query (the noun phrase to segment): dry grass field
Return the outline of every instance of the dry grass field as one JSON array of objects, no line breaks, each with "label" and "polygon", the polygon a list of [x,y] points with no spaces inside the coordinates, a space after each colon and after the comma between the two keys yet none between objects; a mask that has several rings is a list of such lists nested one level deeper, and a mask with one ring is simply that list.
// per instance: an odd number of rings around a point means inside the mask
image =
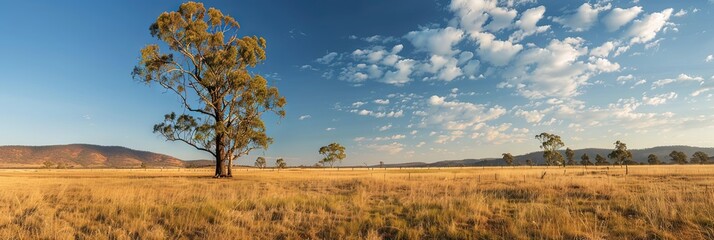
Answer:
[{"label": "dry grass field", "polygon": [[234,179],[211,179],[211,170],[176,169],[170,170],[0,170],[0,239],[714,239],[714,166],[631,166],[627,176],[624,168],[612,167],[527,168],[476,168],[340,170],[305,169],[271,170],[240,169]]}]

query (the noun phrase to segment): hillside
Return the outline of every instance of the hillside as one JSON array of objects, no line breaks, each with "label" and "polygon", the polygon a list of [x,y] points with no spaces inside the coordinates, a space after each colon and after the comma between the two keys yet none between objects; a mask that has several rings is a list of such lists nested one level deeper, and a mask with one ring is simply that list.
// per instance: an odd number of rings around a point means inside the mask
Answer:
[{"label": "hillside", "polygon": [[[694,152],[701,151],[707,153],[710,157],[710,159],[714,159],[714,148],[709,148],[686,146],[660,146],[656,147],[643,149],[630,149],[634,161],[642,163],[647,163],[647,158],[649,154],[654,154],[658,156],[659,160],[665,163],[669,163],[669,153],[674,150],[683,152],[690,157]],[[499,158],[484,158],[480,159],[446,160],[429,163],[409,163],[385,164],[385,167],[447,167],[470,166],[495,166],[504,165],[504,162]],[[590,157],[590,162],[595,162],[595,158],[596,154],[606,157],[613,150],[611,149],[587,148],[574,150],[575,154],[574,160],[579,163],[581,155],[586,154]],[[525,164],[526,160],[530,159],[537,164],[544,164],[544,160],[541,151],[520,155],[514,157],[516,163]],[[564,150],[559,151],[565,156]],[[379,167],[377,164],[373,167]]]},{"label": "hillside", "polygon": [[142,163],[149,167],[181,167],[185,165],[184,161],[178,159],[170,156],[146,151],[140,151],[118,146],[103,146],[84,144],[71,144],[69,145],[35,146],[0,146],[0,167],[5,168],[36,167],[41,167],[46,162],[51,162],[56,165],[62,164],[68,167],[81,168],[131,168],[140,167]]}]

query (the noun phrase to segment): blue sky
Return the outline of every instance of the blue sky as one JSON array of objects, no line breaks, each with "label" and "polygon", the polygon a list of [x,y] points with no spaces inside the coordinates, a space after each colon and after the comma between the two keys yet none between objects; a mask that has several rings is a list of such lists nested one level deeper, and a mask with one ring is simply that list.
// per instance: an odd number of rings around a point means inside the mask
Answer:
[{"label": "blue sky", "polygon": [[[432,1],[258,1],[204,2],[236,18],[241,25],[240,35],[258,35],[267,38],[267,60],[253,71],[268,77],[287,99],[287,118],[266,117],[268,132],[276,141],[267,151],[259,151],[241,159],[241,164],[251,164],[256,156],[285,157],[290,165],[310,165],[319,160],[318,147],[337,141],[347,147],[348,158],[342,163],[348,165],[490,157],[497,157],[504,152],[520,154],[538,150],[538,143],[532,136],[544,131],[561,135],[569,148],[601,147],[610,148],[617,139],[626,142],[631,149],[680,144],[714,147],[714,34],[711,1],[497,1],[475,0]],[[150,131],[165,113],[182,110],[177,98],[156,86],[148,86],[132,80],[130,73],[143,46],[154,43],[147,28],[161,12],[177,10],[179,3],[171,1],[19,1],[6,3],[0,10],[0,70],[0,106],[3,110],[0,128],[0,145],[38,145],[80,143],[123,146],[168,154],[184,159],[199,159],[207,156],[184,145],[167,142]]]}]

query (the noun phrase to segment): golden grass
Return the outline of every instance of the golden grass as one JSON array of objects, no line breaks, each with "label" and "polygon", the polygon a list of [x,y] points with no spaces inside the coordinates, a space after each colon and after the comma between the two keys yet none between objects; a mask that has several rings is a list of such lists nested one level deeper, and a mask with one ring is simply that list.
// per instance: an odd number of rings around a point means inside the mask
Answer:
[{"label": "golden grass", "polygon": [[638,166],[629,168],[629,175],[624,175],[625,169],[620,167],[558,168],[475,168],[340,170],[291,169],[279,171],[239,169],[234,179],[210,179],[211,170],[180,169],[166,170],[0,170],[0,239],[383,239],[714,239],[714,166]]}]

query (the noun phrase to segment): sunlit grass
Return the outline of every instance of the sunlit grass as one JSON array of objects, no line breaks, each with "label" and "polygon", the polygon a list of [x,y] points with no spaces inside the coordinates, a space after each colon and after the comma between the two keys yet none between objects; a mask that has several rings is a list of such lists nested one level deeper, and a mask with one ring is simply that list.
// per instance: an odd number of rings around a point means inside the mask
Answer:
[{"label": "sunlit grass", "polygon": [[629,167],[629,175],[621,167],[517,168],[376,169],[338,169],[238,170],[233,179],[212,179],[209,169],[130,170],[0,170],[0,239],[174,239],[178,238],[221,239],[378,239],[382,238],[425,239],[714,239],[714,166],[643,166]]}]

